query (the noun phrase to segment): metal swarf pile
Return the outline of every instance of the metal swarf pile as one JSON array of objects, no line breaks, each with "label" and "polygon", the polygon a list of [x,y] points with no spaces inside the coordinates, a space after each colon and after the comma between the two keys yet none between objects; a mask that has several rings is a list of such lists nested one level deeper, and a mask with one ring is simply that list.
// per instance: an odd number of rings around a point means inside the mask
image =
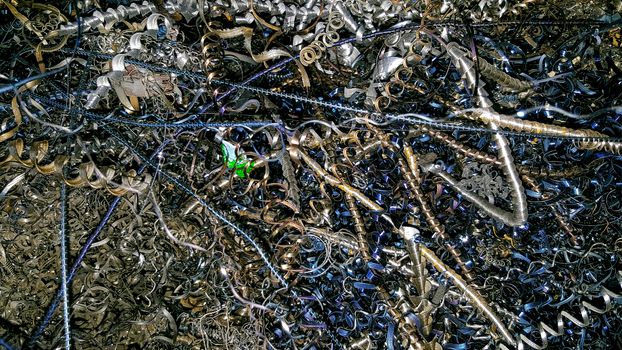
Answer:
[{"label": "metal swarf pile", "polygon": [[622,347],[622,1],[295,0],[43,1],[0,0],[0,349],[376,349],[399,350],[476,349],[609,349]]}]

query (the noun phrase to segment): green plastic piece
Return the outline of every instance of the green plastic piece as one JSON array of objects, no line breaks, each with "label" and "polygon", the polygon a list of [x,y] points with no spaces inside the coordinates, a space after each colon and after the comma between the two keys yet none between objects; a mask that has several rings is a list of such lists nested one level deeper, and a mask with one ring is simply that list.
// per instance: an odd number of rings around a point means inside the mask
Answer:
[{"label": "green plastic piece", "polygon": [[255,162],[251,162],[247,160],[245,156],[236,157],[235,152],[235,147],[231,144],[229,142],[223,141],[221,145],[221,149],[223,154],[224,161],[226,165],[229,169],[234,169],[237,176],[243,179],[251,172],[254,167]]}]

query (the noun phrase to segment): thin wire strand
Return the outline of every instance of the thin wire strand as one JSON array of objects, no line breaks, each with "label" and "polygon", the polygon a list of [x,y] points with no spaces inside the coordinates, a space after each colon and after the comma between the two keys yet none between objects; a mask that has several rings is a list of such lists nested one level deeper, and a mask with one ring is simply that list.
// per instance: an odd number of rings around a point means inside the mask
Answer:
[{"label": "thin wire strand", "polygon": [[[143,127],[156,128],[189,129],[212,128],[243,126],[254,128],[275,125],[280,125],[272,121],[263,121],[259,120],[255,121],[207,122],[191,122],[187,123],[165,122],[143,122],[130,119],[113,117],[112,115],[104,115],[89,111],[82,108],[73,108],[74,111],[82,114],[90,120],[96,122],[106,122],[123,124]],[[30,97],[45,106],[55,108],[61,110],[65,110],[64,105],[45,97],[29,92],[24,94]]]},{"label": "thin wire strand", "polygon": [[12,90],[15,91],[20,87],[28,83],[33,81],[38,80],[60,73],[64,71],[68,65],[64,66],[64,67],[54,70],[49,71],[32,76],[12,84],[8,84],[0,87],[0,95]]},{"label": "thin wire strand", "polygon": [[63,317],[64,333],[65,349],[68,350],[72,347],[70,345],[71,340],[70,319],[70,309],[68,293],[67,264],[67,216],[67,186],[65,182],[61,182],[60,199],[60,243],[61,265],[61,288],[63,307]]},{"label": "thin wire strand", "polygon": [[[376,116],[386,118],[385,122],[375,122],[367,119],[363,121],[378,125],[384,126],[394,122],[400,122],[409,124],[426,126],[443,130],[454,130],[466,132],[479,132],[491,134],[499,133],[506,136],[534,138],[542,139],[549,138],[561,140],[594,142],[598,141],[617,142],[622,142],[622,137],[592,137],[570,136],[543,133],[537,134],[520,131],[514,131],[501,129],[497,130],[466,124],[446,122],[442,119],[430,121],[431,118],[421,115],[410,117],[410,113],[397,115],[391,114],[385,114],[364,109],[292,94],[287,94],[253,86],[246,86],[226,81],[217,81],[220,83],[255,92],[322,106],[352,113]],[[235,126],[245,126],[252,127],[267,126],[276,124],[272,121],[251,121],[229,122],[193,122],[180,124],[170,123],[144,122],[132,121],[128,119],[111,117],[80,109],[80,113],[93,121],[106,121],[145,127],[160,128],[167,127],[181,129],[230,127]],[[34,93],[24,93],[43,105],[64,110],[61,104]],[[475,111],[479,109],[468,109],[454,112],[453,116],[459,114],[470,111]],[[358,121],[356,117],[343,122]]]}]

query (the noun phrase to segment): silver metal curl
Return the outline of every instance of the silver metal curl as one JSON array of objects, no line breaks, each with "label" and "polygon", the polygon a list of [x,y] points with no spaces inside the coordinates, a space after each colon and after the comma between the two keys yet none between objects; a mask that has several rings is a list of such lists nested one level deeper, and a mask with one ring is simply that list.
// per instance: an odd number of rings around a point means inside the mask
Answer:
[{"label": "silver metal curl", "polygon": [[[591,298],[602,297],[605,305],[602,309],[587,301],[582,301],[579,306],[579,316],[573,315],[566,311],[561,311],[557,316],[557,322],[555,326],[550,326],[541,321],[538,325],[538,332],[540,336],[541,344],[538,344],[533,340],[523,334],[517,337],[517,349],[522,350],[530,347],[538,350],[542,350],[548,347],[548,338],[564,335],[566,327],[565,322],[569,321],[575,326],[582,328],[587,328],[592,324],[590,314],[592,312],[601,315],[612,311],[614,308],[619,309],[619,305],[622,300],[622,295],[616,293],[602,286],[600,295]],[[622,286],[622,271],[617,271],[616,278],[621,288]]]},{"label": "silver metal curl", "polygon": [[[128,8],[122,5],[114,9],[110,8],[104,12],[99,11],[95,11],[91,17],[86,17],[81,19],[81,31],[85,32],[95,28],[100,28],[105,30],[109,30],[115,24],[123,20],[129,19],[134,17],[147,15],[156,11],[156,7],[151,3],[145,1],[140,5],[133,2]],[[66,25],[61,25],[61,29],[57,31],[59,35],[75,35],[78,31],[78,26],[77,22]]]}]

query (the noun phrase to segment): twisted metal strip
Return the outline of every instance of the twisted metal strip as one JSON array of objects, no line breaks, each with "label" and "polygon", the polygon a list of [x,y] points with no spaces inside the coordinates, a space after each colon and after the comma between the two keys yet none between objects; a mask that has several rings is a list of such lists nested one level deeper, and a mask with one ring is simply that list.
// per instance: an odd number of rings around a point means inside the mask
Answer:
[{"label": "twisted metal strip", "polygon": [[[538,325],[538,331],[541,343],[539,344],[524,334],[520,334],[517,338],[517,348],[520,350],[526,349],[526,345],[537,350],[542,350],[548,347],[548,338],[561,336],[570,325],[566,325],[564,320],[568,321],[573,325],[582,328],[588,328],[592,324],[590,321],[590,312],[600,315],[610,312],[615,308],[619,309],[619,303],[622,302],[622,295],[614,292],[602,286],[600,294],[595,297],[602,297],[605,305],[602,309],[587,301],[583,300],[579,306],[579,316],[573,315],[566,311],[561,311],[557,316],[557,321],[556,326],[551,326],[541,321]],[[616,278],[621,288],[622,286],[622,271],[617,271]]]},{"label": "twisted metal strip", "polygon": [[507,328],[500,318],[496,314],[488,302],[484,300],[482,296],[475,290],[469,286],[467,284],[457,273],[446,265],[433,251],[422,245],[419,245],[422,255],[433,265],[436,270],[450,278],[457,287],[464,292],[474,305],[478,309],[495,325],[498,331],[506,342],[512,346],[516,346],[516,342]]},{"label": "twisted metal strip", "polygon": [[[111,8],[107,9],[106,12],[94,11],[93,16],[80,18],[80,29],[84,32],[96,28],[100,28],[106,30],[110,30],[113,25],[124,20],[139,16],[144,16],[154,12],[158,9],[153,4],[145,0],[141,5],[133,3],[128,7],[121,5],[115,9]],[[61,29],[51,33],[57,36],[68,36],[73,35],[78,32],[78,22],[61,26]]]},{"label": "twisted metal strip", "polygon": [[[101,173],[96,171],[97,166],[91,162],[82,163],[71,169],[64,168],[71,161],[68,157],[61,155],[56,156],[53,160],[46,164],[42,162],[48,151],[48,141],[46,140],[33,142],[30,147],[28,158],[23,158],[23,154],[25,150],[24,140],[20,139],[9,141],[8,148],[9,153],[4,159],[0,160],[0,168],[12,164],[18,164],[30,168],[34,168],[38,172],[45,175],[50,175],[54,174],[60,176],[67,185],[74,187],[79,187],[88,186],[94,189],[99,189],[104,188],[111,194],[115,196],[121,196],[125,194],[130,190],[142,192],[148,185],[149,179],[141,180],[137,179],[135,171],[131,171],[126,174],[121,175],[121,185],[112,186],[112,179],[118,176],[120,173],[114,169],[110,168],[105,168]],[[75,177],[69,177],[64,174],[78,173]],[[91,179],[95,176],[95,180]]]}]

